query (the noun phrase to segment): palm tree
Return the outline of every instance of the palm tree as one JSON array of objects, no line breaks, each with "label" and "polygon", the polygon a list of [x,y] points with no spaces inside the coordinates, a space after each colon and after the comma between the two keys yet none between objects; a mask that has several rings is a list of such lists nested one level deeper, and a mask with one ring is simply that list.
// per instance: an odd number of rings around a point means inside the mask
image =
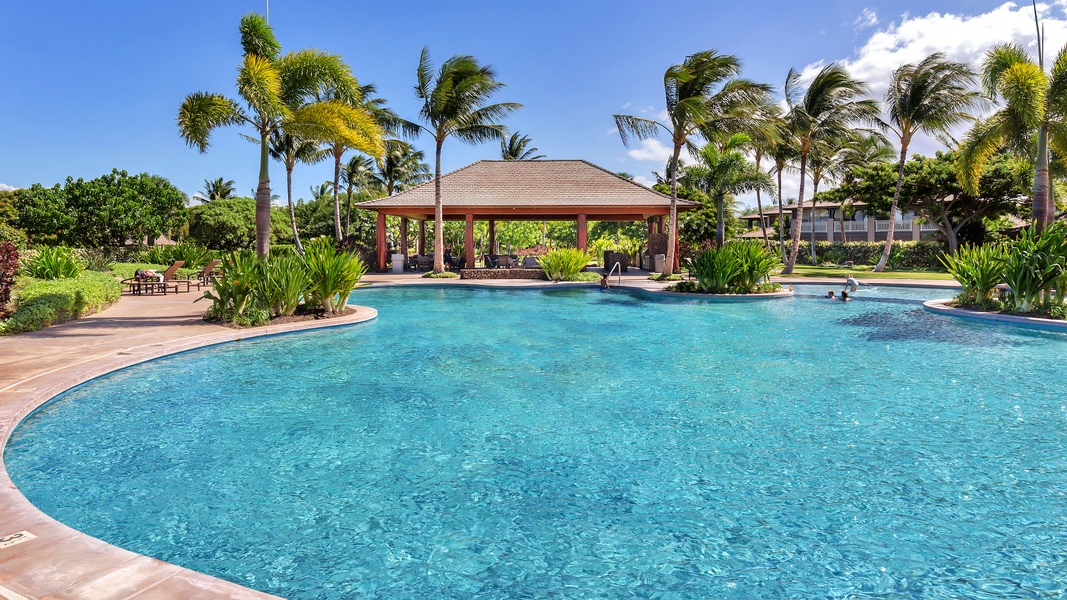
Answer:
[{"label": "palm tree", "polygon": [[225,180],[221,177],[214,180],[204,180],[204,197],[207,201],[231,198],[235,192],[235,182],[232,180]]},{"label": "palm tree", "polygon": [[1049,150],[1058,156],[1067,156],[1067,45],[1056,55],[1050,74],[1044,71],[1044,37],[1039,35],[1038,60],[1036,65],[1019,44],[998,45],[988,52],[984,61],[981,76],[983,91],[990,99],[1004,103],[1002,108],[972,128],[960,146],[956,169],[960,182],[968,193],[977,194],[983,167],[998,150],[1006,149],[1031,161],[1035,168],[1032,214],[1034,227],[1042,230],[1055,219],[1055,205],[1051,194],[1049,172]]},{"label": "palm tree", "polygon": [[429,169],[425,162],[425,156],[423,152],[414,150],[410,144],[397,140],[387,140],[385,153],[377,165],[377,171],[370,174],[370,182],[381,189],[388,196],[412,186],[427,182],[431,177]]},{"label": "palm tree", "polygon": [[347,65],[338,56],[311,50],[307,50],[281,55],[281,48],[265,18],[251,12],[242,18],[240,28],[244,57],[238,72],[237,90],[246,107],[220,93],[196,92],[185,98],[178,112],[178,127],[183,140],[203,153],[209,147],[211,131],[221,126],[244,125],[250,127],[260,148],[260,165],[256,201],[256,248],[261,257],[269,253],[271,195],[269,175],[270,134],[277,129],[309,137],[321,137],[328,131],[339,137],[348,137],[358,144],[377,133],[364,127],[352,128],[363,118],[360,113],[339,103],[301,102],[323,86],[343,90],[355,89],[356,81]]},{"label": "palm tree", "polygon": [[528,147],[531,143],[530,138],[515,131],[506,141],[501,139],[501,154],[503,160],[537,160],[547,158],[543,155],[534,155],[539,150],[535,147]]},{"label": "palm tree", "polygon": [[778,207],[778,225],[777,230],[781,263],[786,263],[786,255],[784,239],[784,219],[782,185],[783,172],[792,172],[792,166],[797,158],[796,150],[785,123],[784,120],[779,122],[778,135],[778,140],[771,145],[768,152],[769,157],[773,160],[774,164],[771,171],[775,176],[777,181],[776,192],[776,203]]},{"label": "palm tree", "polygon": [[[853,178],[853,168],[887,162],[893,159],[896,153],[885,137],[879,134],[869,133],[857,136],[850,140],[833,156],[829,170],[831,178],[839,182],[851,182]],[[844,219],[846,215],[846,207],[850,205],[850,198],[843,198],[839,211],[840,217],[842,241],[847,243],[847,234],[844,227]]]},{"label": "palm tree", "polygon": [[792,68],[788,74],[785,89],[785,98],[787,106],[786,120],[790,138],[795,146],[799,161],[800,185],[797,202],[797,216],[793,224],[791,247],[782,274],[791,274],[796,263],[800,240],[808,159],[816,144],[839,137],[851,130],[853,123],[875,123],[879,113],[878,105],[874,100],[861,99],[868,91],[866,84],[850,77],[844,69],[835,63],[823,68],[815,77],[803,95],[799,95],[800,74]]},{"label": "palm tree", "polygon": [[881,122],[881,126],[898,137],[900,145],[897,181],[890,212],[890,225],[882,255],[873,271],[880,272],[884,269],[890,255],[894,237],[894,224],[898,210],[898,203],[903,181],[908,148],[914,134],[921,131],[931,135],[949,135],[950,129],[972,118],[967,111],[977,106],[979,95],[972,89],[976,81],[976,75],[965,63],[947,61],[942,53],[934,53],[915,65],[906,63],[894,71],[884,98],[889,119]]},{"label": "palm tree", "polygon": [[[669,125],[652,120],[626,115],[613,115],[624,146],[628,147],[630,135],[640,140],[657,138],[661,130],[668,132],[672,139],[672,153],[668,167],[671,186],[670,223],[666,263],[664,275],[671,275],[673,271],[678,232],[677,193],[677,180],[681,149],[686,145],[695,153],[696,149],[690,138],[695,136],[703,126],[706,130],[704,134],[714,137],[744,131],[751,111],[767,93],[767,87],[744,79],[734,79],[741,71],[740,59],[731,55],[721,55],[712,49],[690,55],[679,65],[673,65],[664,73],[664,84]],[[708,138],[712,142],[722,141]]]},{"label": "palm tree", "polygon": [[304,254],[297,226],[292,191],[292,173],[297,162],[308,164],[313,164],[324,159],[326,155],[324,151],[320,150],[316,142],[304,139],[285,133],[280,130],[274,130],[271,134],[270,154],[273,159],[283,163],[286,170],[286,178],[287,200],[294,243],[297,251],[300,255]]},{"label": "palm tree", "polygon": [[[769,98],[757,107],[753,118],[755,129],[751,137],[750,147],[753,153],[753,159],[758,169],[762,170],[762,159],[773,151],[774,146],[781,141],[780,134],[782,124],[780,107]],[[756,188],[757,207],[762,235],[764,242],[765,248],[769,249],[769,241],[766,230],[766,225],[761,196],[761,188]]]},{"label": "palm tree", "polygon": [[341,172],[341,184],[345,187],[346,203],[346,210],[344,232],[344,240],[350,236],[350,228],[353,193],[360,188],[367,188],[372,178],[375,161],[367,156],[358,155],[351,158]]},{"label": "palm tree", "polygon": [[702,190],[715,204],[717,220],[716,235],[716,244],[721,247],[725,241],[725,208],[727,197],[759,190],[773,193],[774,188],[771,178],[756,165],[746,159],[743,152],[751,141],[746,134],[735,134],[724,142],[721,147],[711,143],[704,146],[697,155],[697,164],[685,169],[681,178],[684,185]]},{"label": "palm tree", "polygon": [[435,75],[428,48],[423,47],[417,72],[416,96],[422,103],[419,116],[428,126],[408,122],[403,125],[407,133],[417,135],[421,130],[429,133],[435,139],[435,193],[434,272],[440,273],[445,271],[444,261],[443,216],[441,197],[441,154],[444,141],[451,135],[472,145],[485,141],[503,139],[507,128],[496,122],[522,107],[517,103],[486,104],[491,96],[505,85],[496,80],[494,71],[489,65],[481,66],[473,56],[456,55],[445,61]]},{"label": "palm tree", "polygon": [[334,187],[331,181],[325,181],[317,187],[313,185],[308,187],[313,201],[325,196],[330,195]]}]

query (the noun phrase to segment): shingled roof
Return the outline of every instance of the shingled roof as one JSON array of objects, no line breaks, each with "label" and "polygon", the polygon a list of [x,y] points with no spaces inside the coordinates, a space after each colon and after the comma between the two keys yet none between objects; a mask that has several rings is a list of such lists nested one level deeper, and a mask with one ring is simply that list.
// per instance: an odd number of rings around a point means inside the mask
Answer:
[{"label": "shingled roof", "polygon": [[[558,209],[562,212],[578,207],[596,208],[625,207],[629,209],[669,207],[670,197],[631,181],[584,160],[541,160],[519,161],[483,160],[441,176],[443,208],[501,208],[520,210],[527,208]],[[386,198],[360,203],[359,209],[410,209],[420,212],[434,209],[434,184],[433,180]],[[697,207],[696,203],[678,199],[679,210]]]}]

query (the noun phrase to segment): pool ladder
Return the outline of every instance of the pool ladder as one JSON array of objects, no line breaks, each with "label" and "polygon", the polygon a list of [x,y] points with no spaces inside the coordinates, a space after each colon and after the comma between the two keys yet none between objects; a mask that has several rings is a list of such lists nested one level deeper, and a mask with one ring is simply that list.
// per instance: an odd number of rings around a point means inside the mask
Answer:
[{"label": "pool ladder", "polygon": [[614,263],[608,275],[608,279],[614,273],[616,268],[618,268],[619,272],[617,276],[617,286],[621,285],[621,262],[618,261]]}]

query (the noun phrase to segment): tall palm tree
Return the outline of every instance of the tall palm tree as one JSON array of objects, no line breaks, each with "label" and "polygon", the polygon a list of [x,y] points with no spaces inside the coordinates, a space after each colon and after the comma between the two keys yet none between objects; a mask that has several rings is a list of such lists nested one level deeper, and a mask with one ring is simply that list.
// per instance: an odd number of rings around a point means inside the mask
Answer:
[{"label": "tall palm tree", "polygon": [[[848,183],[853,181],[853,168],[887,162],[893,159],[897,154],[884,136],[874,133],[869,133],[857,136],[847,142],[833,157],[828,172],[835,181]],[[848,198],[844,198],[839,209],[842,241],[847,243],[847,233],[844,227],[844,219],[850,202]]]},{"label": "tall palm tree", "polygon": [[800,184],[797,203],[797,216],[793,224],[791,247],[782,274],[791,274],[797,260],[803,216],[805,184],[809,156],[817,143],[841,137],[856,124],[875,122],[880,112],[875,101],[861,98],[869,91],[865,83],[852,78],[839,64],[829,64],[816,75],[802,96],[799,91],[800,73],[791,69],[787,77],[785,89],[785,98],[787,106],[786,119],[788,129],[799,159]]},{"label": "tall palm tree", "polygon": [[187,96],[179,109],[177,122],[180,134],[187,144],[206,153],[213,129],[230,125],[245,125],[252,129],[260,150],[259,176],[256,191],[256,248],[261,257],[269,252],[271,195],[269,175],[269,157],[270,135],[276,129],[312,137],[321,137],[328,131],[339,137],[349,137],[355,143],[363,143],[371,132],[362,125],[360,113],[339,103],[300,102],[321,88],[354,89],[357,84],[349,68],[338,56],[311,50],[304,50],[283,55],[272,30],[263,17],[253,13],[242,17],[240,28],[244,57],[238,72],[237,91],[245,106],[221,94],[197,92]]},{"label": "tall palm tree", "polygon": [[421,130],[429,134],[435,139],[435,191],[434,272],[439,273],[445,270],[444,262],[443,215],[441,199],[441,154],[444,141],[451,135],[472,145],[485,141],[502,139],[507,129],[497,122],[520,108],[522,104],[514,103],[487,104],[490,97],[504,85],[495,79],[495,72],[489,65],[480,65],[473,56],[456,55],[445,61],[435,74],[427,47],[423,47],[417,72],[416,96],[422,103],[419,116],[427,125],[405,123],[404,129],[407,133],[417,135]]},{"label": "tall palm tree", "polygon": [[1006,149],[1020,156],[1025,156],[1035,167],[1034,189],[1032,203],[1032,217],[1034,226],[1041,230],[1055,219],[1055,207],[1051,192],[1049,173],[1049,151],[1059,156],[1067,156],[1067,45],[1059,51],[1049,73],[1045,72],[1043,59],[1044,43],[1039,35],[1038,60],[1036,65],[1019,44],[998,45],[988,52],[983,63],[981,78],[983,91],[990,99],[1003,103],[1002,108],[972,128],[960,146],[956,168],[959,181],[969,193],[976,195],[984,166],[997,151]]},{"label": "tall palm tree", "polygon": [[744,134],[734,134],[722,144],[722,148],[712,143],[707,144],[697,153],[697,164],[686,168],[681,176],[684,186],[697,188],[705,193],[715,203],[717,220],[716,235],[716,244],[721,247],[725,241],[725,207],[728,197],[759,190],[773,193],[774,188],[771,178],[756,165],[747,160],[743,152],[750,143],[750,138]]},{"label": "tall palm tree", "polygon": [[204,180],[204,197],[207,201],[231,198],[235,192],[235,182],[232,180],[225,180],[221,177],[214,180]]},{"label": "tall palm tree", "polygon": [[410,144],[399,140],[387,140],[385,153],[377,165],[377,170],[369,175],[371,183],[382,190],[388,196],[412,186],[423,183],[432,178],[423,152],[415,150]]},{"label": "tall palm tree", "polygon": [[515,132],[506,140],[501,140],[501,154],[503,160],[537,160],[545,158],[545,156],[535,154],[539,149],[535,147],[530,147],[531,141],[529,136]]},{"label": "tall palm tree", "polygon": [[782,186],[783,173],[793,171],[793,164],[797,158],[797,153],[784,119],[779,123],[778,134],[778,140],[770,146],[768,153],[774,164],[770,172],[776,176],[776,202],[778,209],[778,225],[777,230],[781,263],[786,263],[786,254],[784,238],[784,218]]},{"label": "tall palm tree", "polygon": [[[753,118],[755,127],[751,137],[750,148],[753,154],[753,159],[758,169],[762,170],[762,159],[773,151],[773,147],[781,140],[780,132],[782,123],[780,107],[769,97],[756,108]],[[756,188],[757,207],[765,248],[769,249],[769,244],[761,195],[761,189]]]},{"label": "tall palm tree", "polygon": [[327,87],[319,91],[319,101],[333,102],[344,106],[360,117],[344,123],[348,128],[360,130],[364,135],[356,137],[344,134],[346,129],[337,129],[326,131],[321,139],[328,145],[327,149],[334,159],[334,170],[333,189],[335,236],[337,240],[347,239],[347,226],[343,236],[341,221],[339,193],[341,188],[342,162],[343,156],[350,148],[378,158],[384,151],[383,132],[394,117],[392,112],[384,108],[384,100],[373,96],[376,92],[376,88],[373,84],[357,85],[352,89]]},{"label": "tall palm tree", "polygon": [[312,200],[316,200],[324,196],[330,195],[334,187],[331,181],[326,181],[316,187],[315,185],[309,186],[309,190]]},{"label": "tall palm tree", "polygon": [[351,158],[341,171],[341,183],[345,189],[346,203],[346,210],[344,230],[344,240],[350,236],[350,228],[352,204],[352,198],[357,189],[361,189],[365,191],[372,178],[375,161],[371,158],[364,155],[356,155]]},{"label": "tall palm tree", "polygon": [[[725,134],[745,131],[751,111],[768,92],[768,87],[737,77],[741,70],[740,60],[735,56],[718,54],[714,49],[689,55],[682,64],[669,66],[663,77],[669,125],[653,120],[627,115],[613,115],[624,146],[628,147],[630,136],[643,140],[654,139],[664,130],[672,136],[672,153],[668,167],[671,186],[670,221],[668,244],[664,276],[673,274],[678,233],[677,182],[681,149],[688,146],[694,154],[697,149],[690,139],[696,136],[702,127],[706,128],[705,135],[729,137]],[[712,142],[722,140],[707,139]]]},{"label": "tall palm tree", "polygon": [[898,203],[903,181],[908,148],[914,134],[921,131],[931,135],[949,135],[952,128],[972,119],[968,111],[976,107],[980,97],[973,87],[976,82],[976,75],[965,63],[947,61],[942,53],[934,53],[917,64],[905,64],[894,71],[884,98],[889,119],[881,121],[881,126],[896,135],[900,144],[897,181],[890,212],[890,223],[882,256],[874,268],[874,272],[881,272],[885,267],[891,252],[894,236],[894,224],[898,211]]},{"label": "tall palm tree", "polygon": [[271,132],[270,154],[273,159],[283,163],[286,171],[286,180],[287,200],[291,225],[295,247],[300,256],[304,254],[297,226],[292,191],[292,173],[297,162],[312,164],[319,162],[325,158],[326,154],[315,141],[303,139],[276,129]]}]

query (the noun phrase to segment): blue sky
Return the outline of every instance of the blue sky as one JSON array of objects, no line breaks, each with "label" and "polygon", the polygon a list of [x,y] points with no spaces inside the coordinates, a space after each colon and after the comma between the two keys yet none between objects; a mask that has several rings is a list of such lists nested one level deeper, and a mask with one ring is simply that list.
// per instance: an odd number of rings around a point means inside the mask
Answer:
[{"label": "blue sky", "polygon": [[[446,2],[401,1],[390,3],[271,0],[269,17],[284,50],[315,48],[343,55],[362,84],[373,82],[395,110],[405,118],[417,118],[418,105],[411,90],[420,50],[427,45],[436,64],[454,54],[470,54],[494,66],[505,85],[496,100],[520,102],[525,107],[507,121],[508,128],[527,134],[548,158],[582,158],[615,171],[627,171],[646,181],[663,168],[666,141],[625,148],[612,128],[614,112],[653,117],[663,111],[662,72],[692,52],[711,48],[741,57],[745,76],[780,87],[790,66],[811,71],[821,64],[839,60],[880,94],[892,69],[938,50],[975,64],[992,44],[1013,39],[1031,45],[1034,38],[1031,5],[979,0],[789,1],[740,2],[678,1],[664,7],[636,1]],[[217,130],[206,155],[184,145],[174,124],[178,106],[188,93],[203,90],[235,95],[234,78],[241,55],[237,25],[243,13],[264,11],[265,1],[99,2],[10,1],[0,4],[0,64],[5,87],[0,103],[0,186],[15,187],[62,182],[68,176],[92,178],[116,168],[164,175],[189,195],[202,189],[204,179],[234,179],[240,194],[250,195],[258,173],[257,152],[236,127]],[[499,158],[499,146],[492,143],[471,147],[452,140],[445,145],[443,160],[445,172],[477,160]],[[1067,39],[1065,0],[1039,4],[1048,32],[1049,58]],[[308,188],[332,177],[331,165],[298,166],[294,174],[294,196],[308,198]],[[271,166],[272,186],[284,198],[284,170],[276,162]],[[432,156],[432,142],[425,137],[414,144]],[[932,152],[938,145],[927,141],[918,151]]]}]

